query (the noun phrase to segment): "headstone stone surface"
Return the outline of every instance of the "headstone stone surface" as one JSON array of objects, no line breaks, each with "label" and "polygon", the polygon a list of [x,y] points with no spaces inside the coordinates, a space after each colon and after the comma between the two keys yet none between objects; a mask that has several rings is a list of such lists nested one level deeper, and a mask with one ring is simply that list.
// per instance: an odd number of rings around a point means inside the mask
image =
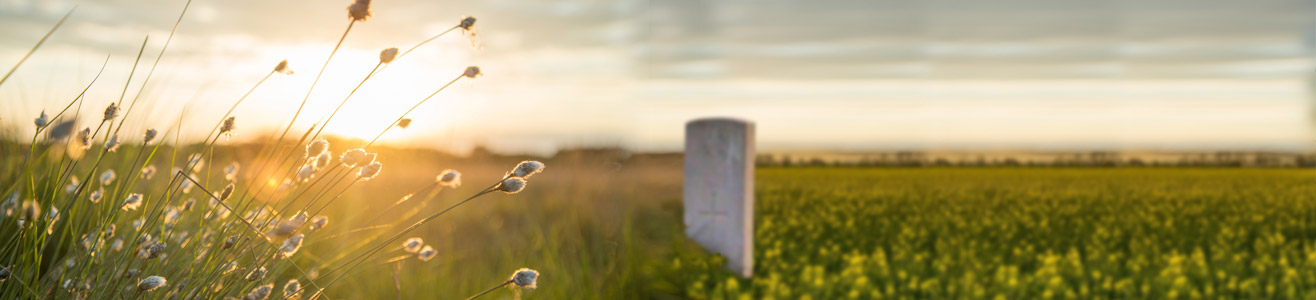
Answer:
[{"label": "headstone stone surface", "polygon": [[719,253],[728,259],[728,268],[743,277],[751,277],[753,268],[754,146],[754,125],[748,122],[723,118],[696,119],[686,124],[686,133],[684,163],[684,219],[687,235],[710,251]]}]

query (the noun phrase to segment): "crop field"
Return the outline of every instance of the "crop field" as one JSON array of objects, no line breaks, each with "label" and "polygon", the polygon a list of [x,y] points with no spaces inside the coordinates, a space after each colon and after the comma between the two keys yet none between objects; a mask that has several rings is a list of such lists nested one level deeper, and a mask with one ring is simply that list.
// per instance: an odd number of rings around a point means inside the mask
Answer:
[{"label": "crop field", "polygon": [[685,250],[661,267],[684,276],[684,295],[698,299],[1316,299],[1316,178],[1310,169],[1211,169],[1137,168],[1091,169],[1015,168],[915,169],[776,168],[758,170],[754,278],[741,280],[720,269],[720,259]]}]

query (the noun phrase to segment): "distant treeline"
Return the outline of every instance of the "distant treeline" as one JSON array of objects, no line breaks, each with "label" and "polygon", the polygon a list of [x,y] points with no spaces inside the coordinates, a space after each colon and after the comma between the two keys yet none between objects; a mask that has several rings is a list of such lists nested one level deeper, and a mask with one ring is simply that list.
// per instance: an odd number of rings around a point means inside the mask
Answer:
[{"label": "distant treeline", "polygon": [[1035,155],[1025,158],[997,155],[958,155],[947,157],[920,152],[901,152],[881,153],[835,158],[782,154],[761,154],[756,157],[756,165],[771,167],[788,167],[797,166],[820,167],[935,167],[939,166],[954,167],[1274,167],[1278,168],[1293,167],[1316,167],[1316,154],[1305,154],[1262,152],[1223,152],[1158,155],[1153,159],[1146,156],[1097,151],[1097,152],[1047,154],[1044,159]]}]

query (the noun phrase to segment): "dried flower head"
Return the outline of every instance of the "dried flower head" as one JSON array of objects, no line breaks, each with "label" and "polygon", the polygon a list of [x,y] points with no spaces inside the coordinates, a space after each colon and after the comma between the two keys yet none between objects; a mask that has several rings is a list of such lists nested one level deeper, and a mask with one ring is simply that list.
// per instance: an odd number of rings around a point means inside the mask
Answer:
[{"label": "dried flower head", "polygon": [[288,68],[288,62],[287,60],[283,60],[278,63],[274,69],[274,72],[290,75],[294,73],[291,69]]},{"label": "dried flower head", "polygon": [[115,152],[120,145],[120,143],[117,134],[113,134],[110,138],[104,145],[106,149],[106,151],[111,152]]},{"label": "dried flower head", "polygon": [[238,173],[239,168],[240,170],[240,165],[235,161],[229,165],[224,168],[225,179],[229,181],[234,181]]},{"label": "dried flower head", "polygon": [[296,279],[291,279],[283,286],[283,290],[284,298],[295,299],[300,296],[301,290],[300,282]]},{"label": "dried flower head", "polygon": [[156,137],[158,133],[156,129],[147,129],[144,134],[144,137],[143,144],[148,144],[152,142]]},{"label": "dried flower head", "polygon": [[230,183],[223,189],[219,196],[219,201],[225,201],[231,197],[235,187],[234,183]]},{"label": "dried flower head", "polygon": [[102,199],[103,193],[103,188],[97,188],[97,190],[92,192],[89,196],[88,200],[93,203],[97,203]]},{"label": "dried flower head", "polygon": [[358,175],[361,180],[370,180],[377,176],[382,168],[382,164],[378,162],[374,162],[360,168]]},{"label": "dried flower head", "polygon": [[423,244],[423,240],[418,237],[409,238],[409,239],[403,242],[403,250],[409,253],[414,253],[418,252]]},{"label": "dried flower head", "polygon": [[348,7],[349,13],[349,18],[355,21],[364,21],[370,18],[372,12],[370,9],[371,0],[355,0],[353,4]]},{"label": "dried flower head", "polygon": [[394,47],[393,47],[382,50],[380,53],[380,63],[389,63],[393,61],[397,57],[399,48]]},{"label": "dried flower head", "polygon": [[103,121],[109,121],[115,119],[119,114],[119,107],[116,103],[112,102],[107,106],[104,112],[104,117]]},{"label": "dried flower head", "polygon": [[364,165],[376,162],[377,157],[377,153],[367,153],[366,155],[359,164],[360,165]]},{"label": "dried flower head", "polygon": [[283,257],[289,257],[296,253],[300,248],[302,244],[304,238],[304,234],[297,234],[285,240],[279,249],[280,253]]},{"label": "dried flower head", "polygon": [[435,257],[437,253],[430,245],[425,245],[417,254],[417,258],[423,261],[428,261]]},{"label": "dried flower head", "polygon": [[313,232],[318,230],[326,226],[328,221],[328,217],[320,215],[315,217],[310,220],[310,225],[307,232]]},{"label": "dried flower head", "polygon": [[221,249],[225,250],[230,248],[234,246],[238,241],[238,236],[234,235],[229,237],[225,239],[221,247]]},{"label": "dried flower head", "polygon": [[121,239],[115,239],[111,244],[111,249],[116,252],[121,250],[123,246],[123,240]]},{"label": "dried flower head", "polygon": [[310,143],[306,146],[306,157],[315,157],[328,150],[329,144],[328,140],[320,139],[321,140],[316,140]]},{"label": "dried flower head", "polygon": [[235,262],[230,262],[219,268],[218,271],[222,274],[226,274],[233,271],[237,269],[238,263],[234,261]]},{"label": "dried flower head", "polygon": [[469,16],[465,16],[460,22],[458,26],[464,30],[469,31],[476,22],[476,18]]},{"label": "dried flower head", "polygon": [[496,191],[500,191],[504,192],[508,194],[514,194],[519,192],[524,189],[526,185],[526,181],[524,179],[517,177],[509,177],[511,178],[504,179],[498,186],[493,189]]},{"label": "dried flower head", "polygon": [[49,124],[49,117],[44,110],[43,110],[39,116],[39,117],[35,118],[34,123],[36,126],[38,130],[45,126]]},{"label": "dried flower head", "polygon": [[108,169],[103,171],[101,175],[99,180],[102,185],[108,185],[112,183],[117,177],[116,172],[112,169]]},{"label": "dried flower head", "polygon": [[354,167],[362,165],[367,162],[364,161],[367,155],[367,153],[364,149],[358,148],[346,151],[340,156],[340,160],[344,165],[346,167]]},{"label": "dried flower head", "polygon": [[245,279],[249,281],[257,281],[263,279],[267,272],[267,270],[263,267],[259,267],[254,269],[245,276]]},{"label": "dried flower head", "polygon": [[315,169],[313,164],[304,164],[297,173],[296,177],[298,182],[305,182],[310,179],[314,178],[314,173]]},{"label": "dried flower head", "polygon": [[531,176],[540,172],[545,168],[544,164],[538,161],[524,161],[520,163],[511,171],[510,176],[515,177],[519,177],[528,179]]},{"label": "dried flower head", "polygon": [[517,270],[516,270],[510,279],[514,284],[520,287],[530,288],[532,289],[536,288],[537,277],[540,276],[538,272],[534,270],[526,268],[522,268]]},{"label": "dried flower head", "polygon": [[70,182],[65,186],[65,192],[68,193],[73,193],[77,191],[80,186],[80,180],[75,176],[73,177],[69,177]]},{"label": "dried flower head", "polygon": [[478,66],[470,66],[464,71],[463,76],[470,78],[474,78],[483,74]]},{"label": "dried flower head", "polygon": [[332,157],[328,152],[322,153],[315,159],[314,168],[318,169],[326,167],[331,163]]},{"label": "dried flower head", "polygon": [[166,285],[167,281],[166,279],[160,276],[150,276],[139,281],[137,288],[140,291],[150,291]]},{"label": "dried flower head", "polygon": [[400,119],[397,123],[397,126],[403,129],[404,129],[408,128],[412,121],[412,119],[408,118],[402,118],[404,119]]},{"label": "dried flower head", "polygon": [[233,135],[233,131],[236,129],[235,124],[235,117],[231,116],[224,120],[220,128],[219,134],[227,137],[231,137]]},{"label": "dried flower head", "polygon": [[150,179],[151,179],[156,172],[157,168],[153,165],[146,165],[148,166],[142,168],[141,171],[141,178],[149,180]]},{"label": "dried flower head", "polygon": [[248,293],[244,295],[243,300],[263,300],[267,298],[271,292],[273,288],[273,284],[267,284],[254,288]]},{"label": "dried flower head", "polygon": [[461,186],[461,181],[460,172],[450,169],[446,169],[439,174],[436,178],[437,183],[442,186],[453,187],[453,188]]},{"label": "dried flower head", "polygon": [[142,202],[142,194],[136,193],[128,195],[123,204],[122,207],[123,210],[128,211],[135,210],[141,206]]},{"label": "dried flower head", "polygon": [[153,259],[159,257],[163,254],[166,248],[166,243],[162,242],[159,242],[147,248],[145,259]]}]

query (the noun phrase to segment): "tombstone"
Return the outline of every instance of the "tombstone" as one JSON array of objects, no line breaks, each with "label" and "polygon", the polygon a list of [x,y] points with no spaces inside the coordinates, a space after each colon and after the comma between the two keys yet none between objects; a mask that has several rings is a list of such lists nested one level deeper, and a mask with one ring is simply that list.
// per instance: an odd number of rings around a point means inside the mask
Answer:
[{"label": "tombstone", "polygon": [[754,124],[744,121],[722,118],[710,118],[691,121],[686,124],[686,133],[684,163],[684,219],[686,235],[710,251],[718,253],[727,258],[729,269],[743,277],[751,277],[753,268],[754,146]]}]

